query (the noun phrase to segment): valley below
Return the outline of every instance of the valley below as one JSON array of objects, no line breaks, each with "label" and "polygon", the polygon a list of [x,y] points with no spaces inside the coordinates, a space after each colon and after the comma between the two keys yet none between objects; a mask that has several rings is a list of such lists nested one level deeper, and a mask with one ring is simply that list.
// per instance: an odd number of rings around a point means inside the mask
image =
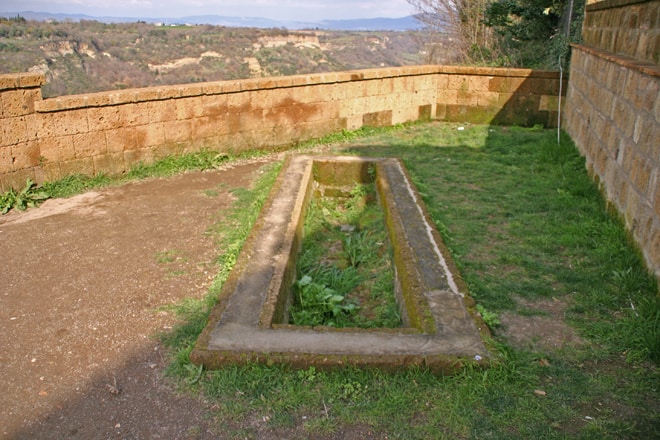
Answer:
[{"label": "valley below", "polygon": [[[290,31],[284,28],[243,28],[207,25],[161,26],[144,22],[126,23],[103,23],[91,20],[69,21],[31,21],[17,17],[0,19],[0,74],[29,72],[45,74],[47,83],[42,87],[43,96],[48,97],[152,86],[352,70],[368,68],[428,64],[428,35],[420,31],[338,31],[313,29]],[[452,55],[448,40],[440,57],[449,60]],[[437,47],[432,51],[437,58]]]}]

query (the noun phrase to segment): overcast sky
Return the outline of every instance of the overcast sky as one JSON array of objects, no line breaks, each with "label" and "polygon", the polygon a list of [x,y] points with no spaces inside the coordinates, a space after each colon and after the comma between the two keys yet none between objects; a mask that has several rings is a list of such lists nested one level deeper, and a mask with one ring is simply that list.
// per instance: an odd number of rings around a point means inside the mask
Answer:
[{"label": "overcast sky", "polygon": [[279,20],[306,21],[317,21],[325,19],[342,19],[383,17],[396,18],[414,14],[413,8],[404,0],[0,0],[0,12],[15,12],[26,11],[60,13],[77,13],[95,16],[130,17],[179,17],[197,15],[214,15],[248,17],[260,17]]}]

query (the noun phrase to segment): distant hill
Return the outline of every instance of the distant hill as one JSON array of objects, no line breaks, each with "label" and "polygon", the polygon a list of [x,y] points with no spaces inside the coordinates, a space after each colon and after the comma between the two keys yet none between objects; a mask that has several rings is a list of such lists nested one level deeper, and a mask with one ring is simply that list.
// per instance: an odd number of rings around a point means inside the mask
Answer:
[{"label": "distant hill", "polygon": [[29,20],[44,21],[52,20],[61,21],[69,21],[92,20],[107,23],[132,23],[140,21],[148,23],[161,23],[165,25],[189,24],[198,25],[215,25],[231,27],[276,28],[285,28],[294,30],[307,29],[339,30],[354,31],[399,31],[416,30],[422,27],[421,23],[413,16],[397,18],[380,18],[337,20],[325,20],[317,22],[281,21],[257,17],[239,17],[212,15],[177,17],[98,17],[81,14],[71,14],[22,11],[20,12],[0,12],[0,17],[10,18],[20,16]]},{"label": "distant hill", "polygon": [[[189,17],[177,23],[189,25],[161,26],[141,19],[126,23],[105,23],[88,17],[42,16],[21,13],[5,18],[0,15],[0,73],[31,72],[45,74],[47,82],[42,88],[43,96],[48,97],[128,88],[260,77],[319,73],[369,68],[414,65],[428,62],[427,33],[422,31],[363,30],[367,28],[394,27],[399,20],[358,20],[317,23],[314,28],[295,30],[289,28],[268,26],[271,22],[242,20],[233,22],[226,17]],[[448,39],[441,46],[432,48],[435,55],[442,51],[448,61],[453,55],[452,42]],[[222,25],[200,24],[211,20]]]}]

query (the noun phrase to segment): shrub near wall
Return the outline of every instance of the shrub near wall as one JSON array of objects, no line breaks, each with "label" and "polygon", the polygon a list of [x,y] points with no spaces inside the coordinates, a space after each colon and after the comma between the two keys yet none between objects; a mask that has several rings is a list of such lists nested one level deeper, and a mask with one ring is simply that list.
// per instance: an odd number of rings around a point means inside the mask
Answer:
[{"label": "shrub near wall", "polygon": [[385,126],[419,120],[436,119],[450,121],[529,125],[541,123],[550,126],[556,123],[559,76],[557,72],[537,72],[529,70],[434,66],[415,66],[322,74],[156,87],[41,99],[40,87],[45,80],[41,75],[0,75],[0,91],[2,135],[0,142],[0,190],[23,187],[27,178],[37,181],[54,180],[73,174],[123,173],[138,162],[150,162],[167,155],[194,151],[204,148],[226,152],[284,146],[343,130],[354,130],[364,126]]}]

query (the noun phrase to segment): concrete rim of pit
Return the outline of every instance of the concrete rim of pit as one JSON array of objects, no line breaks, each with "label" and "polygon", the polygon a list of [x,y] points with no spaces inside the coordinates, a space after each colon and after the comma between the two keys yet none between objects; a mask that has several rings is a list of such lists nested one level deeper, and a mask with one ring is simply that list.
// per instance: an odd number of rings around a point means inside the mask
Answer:
[{"label": "concrete rim of pit", "polygon": [[[396,370],[413,366],[428,368],[435,372],[451,373],[468,363],[487,364],[492,357],[483,340],[488,334],[487,327],[474,311],[474,303],[469,296],[465,285],[429,216],[403,165],[398,159],[346,156],[288,155],[273,187],[228,279],[190,356],[193,363],[213,369],[232,364],[246,364],[258,362],[286,364],[296,368],[354,366]],[[300,327],[279,323],[276,318],[286,304],[283,294],[294,282],[296,257],[302,238],[302,225],[305,205],[309,199],[314,163],[319,161],[372,164],[376,166],[377,187],[393,247],[398,284],[403,291],[405,306],[410,318],[409,326],[396,329],[370,329],[314,327]]]}]

